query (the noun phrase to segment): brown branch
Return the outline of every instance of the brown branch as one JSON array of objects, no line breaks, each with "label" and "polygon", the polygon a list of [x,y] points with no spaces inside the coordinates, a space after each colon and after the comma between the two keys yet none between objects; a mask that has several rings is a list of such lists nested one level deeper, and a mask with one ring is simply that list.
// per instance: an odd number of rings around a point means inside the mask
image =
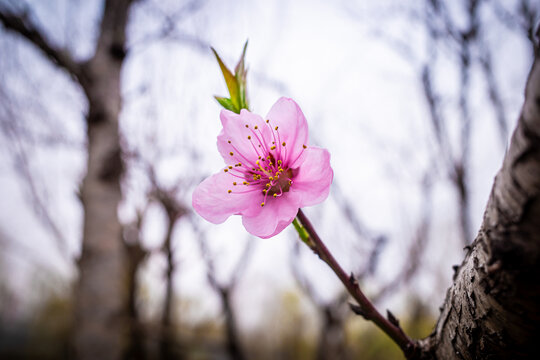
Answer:
[{"label": "brown branch", "polygon": [[401,349],[407,358],[412,359],[416,354],[416,344],[403,332],[395,318],[389,311],[388,314],[388,319],[381,315],[361,290],[355,277],[346,273],[327,248],[320,238],[310,222],[301,209],[296,216],[308,233],[312,242],[310,247],[334,272],[345,286],[347,290],[358,303],[352,307],[355,312],[368,320],[373,322],[395,342]]}]

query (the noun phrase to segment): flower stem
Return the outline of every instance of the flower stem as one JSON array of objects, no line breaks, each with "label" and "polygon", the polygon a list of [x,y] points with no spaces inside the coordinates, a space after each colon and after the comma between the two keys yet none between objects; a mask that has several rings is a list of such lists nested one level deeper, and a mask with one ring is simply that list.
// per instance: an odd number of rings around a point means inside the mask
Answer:
[{"label": "flower stem", "polygon": [[[358,305],[352,308],[358,314],[362,315],[365,319],[373,322],[395,342],[402,350],[408,359],[412,359],[415,355],[416,344],[404,332],[401,328],[396,318],[388,311],[388,319],[378,312],[378,311],[361,290],[358,283],[353,274],[349,275],[345,272],[341,266],[335,259],[318,235],[310,222],[301,209],[298,210],[297,218],[304,229],[309,235],[311,241],[302,240],[331,268],[345,286],[352,297],[357,301]],[[299,234],[298,224],[294,224]]]}]

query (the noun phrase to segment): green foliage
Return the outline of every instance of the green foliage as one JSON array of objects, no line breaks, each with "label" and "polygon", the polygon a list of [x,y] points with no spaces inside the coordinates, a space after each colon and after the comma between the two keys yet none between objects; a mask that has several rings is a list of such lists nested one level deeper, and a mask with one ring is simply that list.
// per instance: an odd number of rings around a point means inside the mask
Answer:
[{"label": "green foliage", "polygon": [[215,99],[226,109],[239,114],[241,109],[249,109],[249,106],[247,98],[247,88],[246,84],[247,76],[247,71],[245,67],[245,58],[248,42],[246,41],[243,48],[242,54],[234,70],[234,74],[226,66],[218,54],[215,49],[211,48],[218,62],[220,68],[223,75],[229,92],[230,98],[215,96]]}]

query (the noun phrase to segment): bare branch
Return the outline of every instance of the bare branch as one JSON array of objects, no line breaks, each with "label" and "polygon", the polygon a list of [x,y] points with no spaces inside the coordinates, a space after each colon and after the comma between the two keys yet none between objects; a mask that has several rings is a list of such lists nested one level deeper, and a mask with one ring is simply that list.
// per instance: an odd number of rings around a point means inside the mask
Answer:
[{"label": "bare branch", "polygon": [[42,52],[46,56],[56,64],[71,74],[74,78],[79,79],[81,75],[81,65],[73,59],[69,52],[63,50],[58,48],[49,42],[32,22],[29,17],[27,12],[17,15],[10,12],[2,6],[0,6],[0,20],[5,28],[16,33],[25,38]]}]

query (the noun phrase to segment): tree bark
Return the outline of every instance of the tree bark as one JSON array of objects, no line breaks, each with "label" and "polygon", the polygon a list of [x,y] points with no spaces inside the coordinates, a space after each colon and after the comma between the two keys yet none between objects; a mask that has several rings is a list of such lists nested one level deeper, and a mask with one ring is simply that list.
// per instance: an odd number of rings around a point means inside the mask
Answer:
[{"label": "tree bark", "polygon": [[471,246],[462,264],[456,271],[452,287],[448,290],[438,323],[430,337],[419,342],[422,359],[524,359],[540,358],[540,347],[537,342],[540,337],[540,288],[538,280],[540,276],[540,62],[537,55],[527,82],[524,105],[501,170],[496,177],[479,234]]}]

